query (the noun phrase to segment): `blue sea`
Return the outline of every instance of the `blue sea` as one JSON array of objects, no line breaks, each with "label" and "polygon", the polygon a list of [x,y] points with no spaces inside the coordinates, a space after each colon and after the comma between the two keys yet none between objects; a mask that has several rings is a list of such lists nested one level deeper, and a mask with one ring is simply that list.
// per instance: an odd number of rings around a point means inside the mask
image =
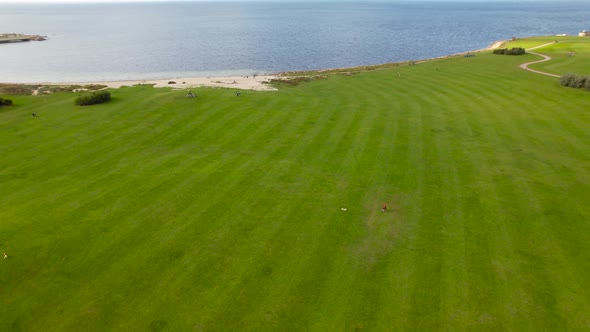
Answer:
[{"label": "blue sea", "polygon": [[345,67],[424,59],[488,47],[494,41],[526,36],[565,34],[576,35],[579,31],[590,28],[590,1],[522,1],[491,2],[393,1],[379,2],[182,2],[95,4],[0,4],[0,33],[12,32],[45,35],[49,37],[48,41],[5,44],[0,44],[0,82],[85,81],[265,74],[278,72]]}]

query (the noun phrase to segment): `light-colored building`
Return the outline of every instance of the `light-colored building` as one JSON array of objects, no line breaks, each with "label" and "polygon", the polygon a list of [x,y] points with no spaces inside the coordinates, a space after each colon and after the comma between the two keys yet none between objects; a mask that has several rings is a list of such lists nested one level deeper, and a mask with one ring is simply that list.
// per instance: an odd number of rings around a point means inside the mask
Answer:
[{"label": "light-colored building", "polygon": [[590,36],[590,31],[584,30],[577,35],[579,36]]}]

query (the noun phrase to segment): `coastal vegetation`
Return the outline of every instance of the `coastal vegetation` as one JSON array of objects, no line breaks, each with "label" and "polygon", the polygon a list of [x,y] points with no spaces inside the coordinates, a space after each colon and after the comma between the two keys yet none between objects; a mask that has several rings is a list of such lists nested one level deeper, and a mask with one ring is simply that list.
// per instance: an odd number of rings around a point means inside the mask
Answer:
[{"label": "coastal vegetation", "polygon": [[74,101],[75,105],[82,106],[100,104],[107,102],[111,100],[111,96],[110,92],[105,90],[100,90],[102,91],[98,91],[81,95],[77,97]]},{"label": "coastal vegetation", "polygon": [[323,75],[310,75],[302,74],[304,75],[291,76],[285,75],[278,79],[273,79],[268,83],[275,87],[279,88],[285,86],[296,86],[302,83],[310,82],[316,80],[327,79],[327,76]]},{"label": "coastal vegetation", "polygon": [[[74,106],[72,92],[30,95],[7,94],[16,104],[0,111],[0,250],[8,256],[0,261],[0,331],[380,331],[403,330],[569,330],[590,328],[590,209],[590,101],[586,91],[562,88],[558,79],[519,69],[519,65],[539,56],[498,57],[487,51],[472,57],[458,56],[406,65],[315,73],[323,79],[298,80],[273,92],[245,91],[237,98],[234,90],[204,87],[191,89],[199,98],[185,98],[186,91],[144,85],[108,90],[114,98],[97,112]],[[553,74],[582,73],[590,58],[590,39],[563,38],[556,44],[535,51],[556,54],[554,61],[536,65]],[[506,46],[526,48],[546,43],[538,39],[519,39]],[[575,47],[575,57],[556,56]],[[389,211],[379,211],[384,202]]]},{"label": "coastal vegetation", "polygon": [[77,85],[67,84],[69,85],[53,85],[31,84],[22,84],[0,83],[0,93],[10,95],[31,95],[48,94],[56,92],[69,92],[84,91],[88,90],[90,91],[94,91],[106,88],[107,86],[99,84]]}]

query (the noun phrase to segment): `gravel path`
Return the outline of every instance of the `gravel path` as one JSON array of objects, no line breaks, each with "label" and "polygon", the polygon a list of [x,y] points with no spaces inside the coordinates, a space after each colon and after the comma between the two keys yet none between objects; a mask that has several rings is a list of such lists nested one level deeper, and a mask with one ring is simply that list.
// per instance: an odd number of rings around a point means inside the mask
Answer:
[{"label": "gravel path", "polygon": [[531,48],[527,50],[528,53],[536,55],[542,57],[543,59],[541,60],[530,62],[525,63],[520,65],[520,68],[535,73],[558,78],[562,76],[554,74],[528,68],[529,65],[545,62],[550,60],[553,59],[549,56],[531,51],[532,50],[544,47],[552,44],[556,42],[551,42],[546,44],[545,44]]}]

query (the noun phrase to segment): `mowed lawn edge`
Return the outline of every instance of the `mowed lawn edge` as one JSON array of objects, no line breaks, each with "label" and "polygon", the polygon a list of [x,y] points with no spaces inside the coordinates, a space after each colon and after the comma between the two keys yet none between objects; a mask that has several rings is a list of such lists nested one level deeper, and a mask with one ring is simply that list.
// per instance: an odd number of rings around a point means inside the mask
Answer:
[{"label": "mowed lawn edge", "polygon": [[[137,87],[112,90],[113,101],[105,105],[74,107],[74,94],[61,93],[35,97],[12,96],[16,106],[0,110],[0,249],[10,255],[0,263],[0,330],[283,330],[498,329],[557,329],[590,327],[589,265],[588,260],[590,178],[588,92],[560,87],[557,80],[521,70],[518,65],[536,56],[508,57],[482,53],[470,58],[458,57],[346,76],[338,75],[273,92],[245,92],[237,98],[233,90],[198,88],[196,100],[185,98],[183,91]],[[378,211],[387,202],[389,212]]]}]

